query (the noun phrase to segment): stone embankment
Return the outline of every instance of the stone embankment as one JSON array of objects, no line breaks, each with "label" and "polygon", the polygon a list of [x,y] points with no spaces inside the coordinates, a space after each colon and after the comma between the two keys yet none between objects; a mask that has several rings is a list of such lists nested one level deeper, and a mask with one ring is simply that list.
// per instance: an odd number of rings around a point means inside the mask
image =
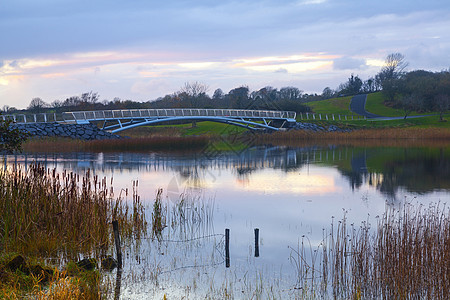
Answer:
[{"label": "stone embankment", "polygon": [[348,129],[344,129],[337,127],[339,126],[332,125],[325,127],[317,124],[309,123],[297,122],[292,128],[292,129],[297,130],[305,130],[317,132],[321,131],[324,132],[349,132],[352,130]]},{"label": "stone embankment", "polygon": [[11,127],[21,129],[19,130],[29,133],[33,137],[67,137],[75,139],[90,140],[117,139],[121,137],[102,130],[96,126],[92,124],[65,124],[54,122],[49,123],[40,123],[18,124],[12,124]]}]

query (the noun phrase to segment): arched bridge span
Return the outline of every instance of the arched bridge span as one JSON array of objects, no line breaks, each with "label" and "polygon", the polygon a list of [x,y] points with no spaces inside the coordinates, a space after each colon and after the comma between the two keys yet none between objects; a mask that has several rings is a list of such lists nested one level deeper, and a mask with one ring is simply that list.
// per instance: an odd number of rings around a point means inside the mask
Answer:
[{"label": "arched bridge span", "polygon": [[133,109],[129,110],[117,110],[85,111],[67,112],[63,113],[63,118],[65,122],[69,122],[83,124],[102,121],[103,125],[102,129],[109,130],[114,133],[139,126],[148,125],[154,125],[164,123],[180,121],[210,121],[224,123],[247,128],[252,130],[263,129],[278,130],[289,125],[290,123],[295,122],[296,113],[291,111],[251,110],[219,109]]}]

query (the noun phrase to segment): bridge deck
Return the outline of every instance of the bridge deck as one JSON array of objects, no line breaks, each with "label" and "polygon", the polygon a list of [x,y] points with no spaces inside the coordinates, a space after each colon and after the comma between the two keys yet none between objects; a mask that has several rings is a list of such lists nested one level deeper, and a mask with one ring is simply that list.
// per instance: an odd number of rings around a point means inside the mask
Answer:
[{"label": "bridge deck", "polygon": [[60,115],[54,113],[50,114],[18,115],[1,116],[4,120],[9,119],[17,123],[61,122],[82,124],[86,124],[90,122],[103,121],[104,123],[102,129],[109,130],[113,133],[139,126],[146,125],[155,125],[163,122],[192,121],[209,121],[220,122],[243,127],[250,129],[259,129],[263,128],[273,130],[278,130],[281,125],[271,121],[281,121],[282,126],[287,123],[295,122],[296,113],[291,111],[255,110],[225,109],[138,109],[116,110],[83,111],[65,112]]},{"label": "bridge deck", "polygon": [[180,117],[219,117],[234,118],[257,119],[278,119],[295,120],[296,113],[291,111],[252,110],[219,109],[132,109],[130,110],[114,110],[92,111],[67,112],[63,113],[63,119],[68,122],[98,121],[102,120],[135,119],[144,119],[142,118],[154,119]]}]

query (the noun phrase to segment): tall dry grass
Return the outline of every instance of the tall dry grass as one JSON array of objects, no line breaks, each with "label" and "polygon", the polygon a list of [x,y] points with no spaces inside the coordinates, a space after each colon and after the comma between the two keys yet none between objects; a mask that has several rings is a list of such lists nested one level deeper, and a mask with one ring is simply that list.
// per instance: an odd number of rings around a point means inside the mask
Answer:
[{"label": "tall dry grass", "polygon": [[406,204],[399,209],[390,209],[379,218],[375,229],[367,222],[363,222],[359,228],[349,223],[345,217],[332,225],[330,233],[325,236],[321,245],[314,249],[304,239],[298,249],[294,250],[292,259],[297,267],[299,297],[347,299],[449,299],[450,293],[450,209],[442,205],[431,205],[426,208]]},{"label": "tall dry grass", "polygon": [[121,195],[115,197],[113,189],[107,179],[92,175],[89,169],[83,176],[67,171],[59,173],[54,169],[46,169],[42,166],[33,164],[26,169],[22,167],[4,169],[0,171],[0,245],[3,252],[18,252],[26,255],[50,258],[54,257],[59,258],[76,259],[80,254],[101,256],[108,250],[112,242],[112,231],[111,220],[117,219],[124,235],[145,229],[145,221],[143,208],[137,195],[133,191],[133,203],[129,205],[123,202]]},{"label": "tall dry grass", "polygon": [[196,150],[204,148],[209,143],[209,138],[204,136],[190,136],[186,137],[174,136],[152,136],[148,137],[138,137],[118,139],[97,140],[87,141],[77,140],[66,138],[57,138],[31,139],[24,143],[23,150],[27,152],[74,152],[91,151],[100,152],[135,151],[135,152],[148,151],[183,151],[191,149]]},{"label": "tall dry grass", "polygon": [[277,132],[269,134],[265,134],[258,137],[258,142],[262,144],[273,144],[299,146],[313,143],[321,145],[329,144],[342,145],[375,146],[416,146],[439,145],[448,145],[450,142],[450,130],[445,128],[386,128],[384,129],[372,129],[356,130],[349,132],[316,132],[301,130],[294,130],[283,132]]}]

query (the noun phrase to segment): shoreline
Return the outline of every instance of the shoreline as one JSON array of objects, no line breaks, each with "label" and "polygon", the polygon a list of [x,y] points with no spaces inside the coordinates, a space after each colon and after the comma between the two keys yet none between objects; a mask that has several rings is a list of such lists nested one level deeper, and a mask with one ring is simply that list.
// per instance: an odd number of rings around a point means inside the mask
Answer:
[{"label": "shoreline", "polygon": [[67,138],[33,138],[24,143],[22,151],[29,152],[119,152],[145,152],[149,151],[160,152],[201,151],[213,144],[217,150],[221,151],[220,145],[226,143],[234,144],[239,143],[240,148],[249,145],[273,145],[284,146],[325,145],[376,146],[398,146],[402,147],[425,146],[445,146],[450,144],[450,129],[444,128],[385,128],[383,129],[360,129],[349,131],[324,131],[292,130],[281,132],[251,134],[247,132],[240,133],[233,135],[223,135],[215,134],[183,136],[174,134],[162,135],[138,136],[120,139],[86,141]]}]

